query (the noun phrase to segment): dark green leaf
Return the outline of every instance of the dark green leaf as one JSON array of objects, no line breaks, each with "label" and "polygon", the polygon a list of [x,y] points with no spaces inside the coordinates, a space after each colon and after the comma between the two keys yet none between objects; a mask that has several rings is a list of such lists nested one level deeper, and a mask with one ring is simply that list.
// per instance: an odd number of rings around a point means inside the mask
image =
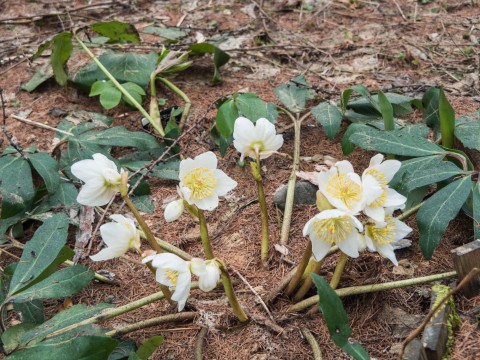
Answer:
[{"label": "dark green leaf", "polygon": [[110,39],[109,43],[112,43],[120,41],[124,41],[136,43],[140,43],[140,38],[137,30],[134,25],[117,21],[112,21],[108,22],[104,22],[96,23],[90,26],[91,29],[101,35],[109,38]]},{"label": "dark green leaf", "polygon": [[379,107],[378,101],[373,98],[369,91],[364,85],[359,84],[343,91],[341,97],[341,107],[343,112],[345,112],[350,101],[350,97],[353,92],[357,92],[365,98],[374,110],[381,114],[380,105]]},{"label": "dark green leaf", "polygon": [[33,329],[25,333],[21,339],[21,344],[24,345],[31,342],[32,340],[41,341],[49,334],[94,316],[106,309],[113,306],[110,304],[99,304],[92,307],[88,307],[82,304],[79,304],[58,313],[49,320]]},{"label": "dark green leaf", "polygon": [[230,57],[227,53],[212,44],[208,43],[198,43],[190,46],[189,50],[192,55],[196,55],[208,53],[213,54],[214,71],[214,75],[212,80],[213,84],[217,84],[222,82],[221,76],[219,70],[219,69],[229,61]]},{"label": "dark green leaf", "polygon": [[[362,123],[371,125],[376,127],[380,129],[383,129],[383,120],[381,116],[381,115],[376,112],[368,115],[364,114],[357,113],[350,109],[347,109],[344,113],[345,118],[354,123]],[[381,124],[381,127],[377,126]]]},{"label": "dark green leaf", "polygon": [[[149,174],[156,177],[165,179],[174,180],[178,180],[179,168],[179,160],[172,160],[166,163],[161,163],[155,166]],[[122,165],[132,171],[136,171],[144,167],[144,165],[150,163],[147,161],[131,161],[129,162],[123,162]],[[139,172],[144,174],[145,169]]]},{"label": "dark green leaf", "polygon": [[428,167],[435,167],[443,159],[444,155],[432,155],[434,156],[429,156],[414,158],[402,161],[401,167],[400,168],[389,183],[389,186],[393,188],[403,185],[403,178],[405,174],[410,174]]},{"label": "dark green leaf", "polygon": [[44,152],[37,152],[39,153],[29,154],[28,158],[34,168],[43,179],[49,194],[55,193],[59,186],[60,182],[60,177],[58,171],[58,164],[56,160],[51,157],[48,153]]},{"label": "dark green leaf", "polygon": [[430,259],[434,251],[445,231],[450,221],[455,218],[465,202],[471,190],[471,179],[467,176],[451,183],[437,192],[430,198],[426,202],[420,209],[417,215],[417,221],[420,235],[419,242],[423,254],[426,259]]},{"label": "dark green leaf", "polygon": [[19,346],[20,340],[24,334],[26,332],[36,326],[34,325],[36,324],[22,323],[10,327],[5,330],[2,335],[1,338],[3,344],[3,348],[7,354],[11,353]]},{"label": "dark green leaf", "polygon": [[422,99],[422,103],[424,108],[423,119],[430,128],[434,129],[435,133],[440,133],[439,99],[440,89],[431,87],[425,93]]},{"label": "dark green leaf", "polygon": [[407,135],[405,136],[396,130],[388,131],[381,131],[371,128],[364,127],[363,129],[357,131],[350,136],[349,141],[366,150],[373,151],[378,151],[384,153],[405,156],[411,156],[415,157],[422,156],[426,156],[445,153],[445,150],[424,138],[416,137]]},{"label": "dark green leaf", "polygon": [[136,353],[137,356],[142,360],[147,360],[162,343],[164,339],[163,336],[153,336],[145,341],[139,348]]},{"label": "dark green leaf", "polygon": [[36,88],[49,79],[53,76],[53,72],[52,67],[48,64],[44,64],[33,76],[26,84],[21,84],[21,89],[25,91],[30,92],[34,91]]},{"label": "dark green leaf", "polygon": [[61,85],[66,85],[68,77],[65,71],[64,67],[70,56],[72,52],[73,48],[71,40],[72,34],[69,32],[62,32],[54,37],[52,40],[52,44],[51,63],[54,75],[57,82]]},{"label": "dark green leaf", "polygon": [[37,229],[31,240],[26,243],[20,261],[12,278],[10,286],[9,295],[10,296],[29,286],[32,282],[44,272],[56,258],[62,249],[62,246],[66,243],[68,232],[68,218],[63,214],[57,214],[46,220],[41,227]]},{"label": "dark green leaf", "polygon": [[80,206],[76,200],[78,192],[75,186],[71,183],[66,182],[62,182],[55,193],[49,199],[52,206],[62,205],[67,208],[75,208]]},{"label": "dark green leaf", "polygon": [[[99,60],[112,75],[115,79],[121,83],[132,82],[137,84],[145,89],[148,85],[150,81],[150,75],[155,69],[158,56],[158,53],[143,54],[129,53],[125,54],[121,53],[109,53],[99,56]],[[93,83],[102,80],[109,80],[106,76],[92,60],[74,76],[73,82],[85,89],[90,89]]]},{"label": "dark green leaf", "polygon": [[386,131],[390,131],[395,129],[394,117],[393,113],[393,109],[392,105],[389,101],[385,94],[381,91],[380,90],[377,96],[380,109],[384,122],[384,128]]},{"label": "dark green leaf", "polygon": [[153,213],[155,210],[155,203],[153,199],[148,195],[140,195],[142,196],[138,196],[132,197],[132,201],[135,206],[139,211],[147,213]]},{"label": "dark green leaf", "polygon": [[[126,83],[122,84],[123,87],[137,102],[141,104],[142,102],[142,96],[145,96],[146,94],[143,88],[136,84],[131,82]],[[133,107],[134,107],[134,104],[126,97],[122,94],[122,99],[129,105]]]},{"label": "dark green leaf", "polygon": [[350,154],[355,148],[355,144],[350,141],[350,139],[351,135],[357,132],[364,130],[368,131],[369,126],[359,123],[354,123],[350,124],[345,132],[341,142],[342,150],[343,154],[346,155]]},{"label": "dark green leaf", "polygon": [[[360,114],[373,116],[381,114],[379,95],[373,95],[368,98],[363,97],[363,96],[349,101],[348,105],[347,107]],[[386,93],[384,95],[392,107],[394,117],[395,116],[409,114],[413,113],[412,103],[416,100],[412,98],[394,93]],[[366,96],[368,90],[363,90]],[[376,106],[378,106],[378,110],[377,111]]]},{"label": "dark green leaf", "polygon": [[118,126],[104,130],[86,132],[70,140],[81,143],[85,145],[88,144],[112,146],[134,147],[140,150],[146,150],[153,149],[159,146],[159,145],[155,137],[143,132],[133,132],[129,131],[122,126]]},{"label": "dark green leaf", "polygon": [[286,83],[281,85],[274,89],[274,92],[278,98],[287,109],[295,113],[297,113],[305,109],[306,101],[310,95],[310,91],[306,82],[304,75],[300,75]]},{"label": "dark green leaf", "polygon": [[416,171],[403,179],[406,183],[405,185],[408,191],[427,185],[433,184],[450,178],[457,175],[464,174],[470,174],[471,172],[461,170],[461,169],[451,162],[445,161],[437,164],[433,167],[428,167],[428,168]]},{"label": "dark green leaf", "polygon": [[342,119],[342,114],[337,107],[332,105],[327,102],[323,102],[318,105],[310,109],[312,114],[323,127],[327,136],[332,140],[333,140],[340,130]]},{"label": "dark green leaf", "polygon": [[119,341],[109,337],[99,336],[81,336],[66,340],[58,338],[53,338],[47,341],[42,342],[14,353],[5,359],[12,360],[42,359],[55,360],[103,360],[107,359],[109,354],[114,350]]},{"label": "dark green leaf", "polygon": [[16,303],[21,302],[30,301],[34,299],[57,299],[71,296],[87,286],[94,276],[94,272],[86,267],[79,265],[75,265],[63,269],[57,272],[40,282],[32,286],[27,289],[12,296],[9,300]]},{"label": "dark green leaf", "polygon": [[228,137],[233,134],[234,124],[235,120],[238,118],[239,114],[234,100],[232,99],[224,102],[218,109],[216,117],[216,126],[219,132],[222,137]]},{"label": "dark green leaf", "polygon": [[477,181],[474,187],[472,192],[473,210],[474,234],[474,239],[480,239],[480,181]]},{"label": "dark green leaf", "polygon": [[2,209],[1,218],[4,219],[11,217],[29,208],[35,195],[35,190],[33,185],[30,164],[25,160],[15,156],[4,156],[0,158],[0,192],[2,196]]},{"label": "dark green leaf", "polygon": [[122,97],[122,94],[111,81],[96,81],[92,86],[89,96],[95,96],[100,95],[100,102],[103,107],[108,110],[113,108],[117,106],[120,102]]},{"label": "dark green leaf", "polygon": [[272,103],[266,103],[255,94],[253,93],[238,93],[233,95],[234,101],[237,107],[239,116],[243,116],[249,119],[254,123],[261,118],[267,118],[270,122],[275,123],[278,116],[278,113],[275,106],[271,107]]},{"label": "dark green leaf", "polygon": [[135,342],[134,342],[130,340],[122,340],[114,350],[109,356],[107,360],[123,360],[128,357],[131,353],[135,354],[136,346]]},{"label": "dark green leaf", "polygon": [[455,135],[462,143],[465,147],[479,151],[480,151],[480,110],[479,110],[471,114],[456,119]]},{"label": "dark green leaf", "polygon": [[34,300],[31,302],[29,302],[14,304],[14,310],[19,313],[23,323],[38,324],[42,324],[45,320],[44,307],[41,300]]},{"label": "dark green leaf", "polygon": [[337,346],[355,358],[355,359],[362,360],[370,359],[368,355],[362,347],[355,341],[350,338],[351,334],[351,331],[346,313],[339,297],[326,281],[319,275],[311,273],[310,275],[317,290],[319,297],[319,307],[323,315],[331,337]]},{"label": "dark green leaf", "polygon": [[455,115],[455,113],[444,92],[443,89],[440,89],[439,100],[439,111],[440,125],[440,129],[442,136],[442,145],[449,148],[453,148],[454,146]]}]

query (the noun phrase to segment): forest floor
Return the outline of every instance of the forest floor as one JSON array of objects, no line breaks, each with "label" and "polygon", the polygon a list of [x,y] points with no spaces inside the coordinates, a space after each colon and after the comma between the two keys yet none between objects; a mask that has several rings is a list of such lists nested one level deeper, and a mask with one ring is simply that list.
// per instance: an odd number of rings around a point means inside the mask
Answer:
[{"label": "forest floor", "polygon": [[[97,101],[74,87],[61,87],[52,80],[30,94],[19,88],[48,60],[45,56],[31,63],[29,56],[47,38],[65,29],[113,19],[134,24],[141,34],[142,44],[129,50],[139,52],[160,51],[160,38],[141,32],[148,26],[190,28],[190,35],[171,47],[182,48],[202,37],[217,38],[219,46],[232,56],[221,71],[224,82],[216,87],[211,85],[213,70],[209,57],[195,61],[192,67],[175,78],[175,84],[185,91],[193,103],[188,124],[199,123],[181,142],[182,156],[193,157],[207,150],[217,151],[208,133],[215,120],[215,100],[235,92],[256,92],[264,101],[276,101],[273,88],[302,73],[319,98],[338,101],[341,91],[357,84],[420,98],[429,86],[443,86],[457,114],[462,115],[478,110],[480,99],[480,58],[477,38],[480,34],[480,7],[473,1],[360,0],[316,1],[273,0],[147,1],[0,0],[0,85],[7,99],[7,115],[28,111],[27,117],[55,127],[61,119],[51,110],[60,109],[67,113],[84,110],[106,113],[131,130],[141,130],[140,114],[122,106],[106,112]],[[205,359],[312,359],[311,349],[299,330],[305,326],[312,331],[319,343],[325,359],[348,359],[332,342],[322,316],[285,313],[292,301],[282,296],[268,308],[283,333],[277,333],[269,324],[265,310],[257,304],[257,298],[235,272],[239,271],[260,296],[265,296],[292,268],[274,248],[280,237],[281,214],[271,201],[275,190],[289,179],[291,160],[275,155],[264,162],[266,169],[265,184],[271,233],[269,265],[265,270],[258,265],[261,229],[258,203],[249,203],[258,196],[250,172],[236,165],[238,154],[232,146],[219,162],[219,167],[238,182],[238,187],[207,216],[216,256],[228,263],[240,301],[255,319],[246,325],[237,324],[220,288],[210,293],[193,290],[185,308],[200,313],[193,323],[169,324],[131,333],[127,337],[140,343],[152,335],[164,335],[165,341],[155,354],[154,359],[192,359],[198,332],[204,326],[210,327],[204,351]],[[375,359],[393,359],[402,339],[393,330],[401,319],[422,319],[430,308],[431,284],[343,298],[354,336]],[[367,253],[348,263],[339,287],[384,282],[451,271],[453,267],[450,250],[473,240],[472,220],[462,213],[450,225],[432,259],[427,261],[421,255],[415,221],[411,217],[407,222],[414,230],[410,237],[412,246],[396,252],[401,265],[396,267],[376,254]],[[123,260],[94,263],[86,257],[80,261],[97,270],[103,269],[114,273],[121,286],[94,283],[72,299],[73,303],[95,304],[106,301],[121,305],[157,291],[157,286],[142,266]],[[145,217],[156,235],[195,256],[203,257],[198,226],[185,215],[178,221],[166,224],[162,207],[176,195],[176,182],[152,179],[156,211]],[[314,171],[316,160],[327,156],[351,161],[358,173],[366,167],[372,154],[358,148],[347,157],[343,157],[340,142],[345,126],[332,142],[312,117],[302,127],[300,171]],[[480,297],[469,299],[459,295],[454,300],[462,322],[454,336],[451,359],[474,359],[480,357],[480,339],[478,325]],[[32,146],[48,151],[52,149],[54,135],[51,131],[25,125],[9,117],[6,128],[23,147]],[[290,261],[298,264],[308,240],[301,235],[303,226],[316,212],[315,206],[297,206],[294,211],[288,248]],[[116,326],[175,311],[165,302],[159,302],[111,320],[107,325]],[[281,116],[277,124],[286,140],[282,152],[293,153],[293,131],[287,118]],[[328,257],[320,274],[329,280],[339,254]],[[87,56],[75,55],[67,65],[73,73],[88,61]],[[164,88],[161,96],[167,98],[166,106],[181,105],[183,101]],[[52,315],[63,304],[51,300],[47,305]],[[421,113],[415,112],[408,120],[421,119]],[[94,251],[101,242],[98,235],[93,241]],[[270,38],[273,46],[263,45],[264,38]]]}]

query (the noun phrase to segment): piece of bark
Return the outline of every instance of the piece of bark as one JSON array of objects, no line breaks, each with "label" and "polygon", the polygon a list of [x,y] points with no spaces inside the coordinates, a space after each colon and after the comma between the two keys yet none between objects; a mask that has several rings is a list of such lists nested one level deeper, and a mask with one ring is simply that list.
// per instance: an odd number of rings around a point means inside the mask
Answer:
[{"label": "piece of bark", "polygon": [[[474,241],[456,248],[451,251],[453,256],[454,267],[458,275],[459,281],[460,281],[474,268],[480,268],[480,238]],[[462,292],[466,297],[471,298],[479,294],[480,294],[480,274],[479,274],[463,287]]]},{"label": "piece of bark", "polygon": [[82,258],[92,236],[94,218],[95,216],[94,207],[90,206],[83,206],[80,208],[79,221],[79,227],[78,231],[76,235],[74,252],[75,254],[73,260],[75,263]]}]

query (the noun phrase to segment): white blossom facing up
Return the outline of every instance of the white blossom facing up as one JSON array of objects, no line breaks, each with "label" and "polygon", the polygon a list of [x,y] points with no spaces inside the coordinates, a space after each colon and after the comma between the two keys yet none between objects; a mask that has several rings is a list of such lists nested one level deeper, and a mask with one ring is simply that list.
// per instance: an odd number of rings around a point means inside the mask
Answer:
[{"label": "white blossom facing up", "polygon": [[167,204],[167,205],[164,212],[164,217],[167,223],[168,222],[172,222],[178,219],[182,215],[184,210],[184,206],[183,199],[178,199]]},{"label": "white blossom facing up", "polygon": [[245,117],[240,117],[235,120],[233,133],[234,143],[233,141],[234,146],[241,154],[241,161],[243,161],[245,156],[256,159],[258,153],[259,159],[264,159],[269,157],[283,145],[283,136],[276,134],[275,126],[271,122],[264,118],[258,119],[255,124]]},{"label": "white blossom facing up", "polygon": [[209,151],[195,157],[194,159],[188,158],[180,162],[179,173],[180,183],[179,185],[182,196],[190,205],[195,205],[202,210],[213,210],[218,206],[219,196],[223,196],[233,189],[237,186],[237,182],[232,179],[221,170],[217,169],[217,158],[215,154]]},{"label": "white blossom facing up", "polygon": [[140,235],[133,220],[125,217],[121,215],[116,214],[109,217],[115,222],[104,224],[100,227],[100,231],[103,241],[108,246],[95,255],[89,257],[94,261],[103,261],[119,257],[125,254],[130,249],[140,249]]},{"label": "white blossom facing up", "polygon": [[196,275],[199,279],[199,288],[203,291],[208,292],[214,289],[220,279],[220,270],[215,260],[208,260],[204,261],[203,259],[193,258],[191,261],[191,272]]},{"label": "white blossom facing up", "polygon": [[184,308],[190,292],[191,282],[191,274],[189,264],[177,255],[169,253],[162,253],[145,257],[141,262],[146,263],[152,260],[152,265],[156,270],[156,281],[161,284],[174,289],[171,299],[174,301],[178,302],[178,312],[182,311]]},{"label": "white blossom facing up", "polygon": [[312,243],[312,250],[315,260],[319,261],[325,257],[332,246],[336,244],[342,252],[351,257],[355,258],[359,256],[359,248],[361,248],[361,240],[359,232],[363,231],[363,225],[353,216],[345,212],[335,209],[325,210],[316,215],[305,224],[303,231],[304,236],[308,235]]},{"label": "white blossom facing up", "polygon": [[121,182],[121,176],[115,163],[102,154],[97,153],[92,155],[93,159],[89,159],[78,161],[71,166],[71,171],[76,177],[84,182],[84,183],[77,197],[77,201],[82,205],[95,206],[101,206],[106,205],[119,190],[119,186]]}]

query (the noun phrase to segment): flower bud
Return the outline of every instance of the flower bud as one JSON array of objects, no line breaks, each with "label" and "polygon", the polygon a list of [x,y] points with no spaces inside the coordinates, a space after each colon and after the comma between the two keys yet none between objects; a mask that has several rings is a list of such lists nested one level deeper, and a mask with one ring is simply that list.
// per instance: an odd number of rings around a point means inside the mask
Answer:
[{"label": "flower bud", "polygon": [[316,194],[316,205],[320,212],[325,211],[323,210],[333,209],[333,207],[329,202],[325,196],[323,195],[321,191],[317,191]]},{"label": "flower bud", "polygon": [[170,202],[166,207],[164,213],[164,217],[167,222],[171,222],[177,220],[182,214],[184,210],[184,206],[183,199],[178,199],[178,200]]}]

